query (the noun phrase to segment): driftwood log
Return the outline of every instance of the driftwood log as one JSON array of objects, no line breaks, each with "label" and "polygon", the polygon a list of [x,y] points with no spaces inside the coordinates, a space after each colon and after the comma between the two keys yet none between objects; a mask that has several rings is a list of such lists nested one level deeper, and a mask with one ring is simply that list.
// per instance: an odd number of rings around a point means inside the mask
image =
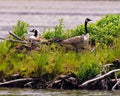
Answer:
[{"label": "driftwood log", "polygon": [[[88,89],[86,88],[91,86],[89,85],[93,85],[93,86],[90,87],[95,87],[94,84],[97,82],[99,83],[102,82],[103,87],[104,85],[103,89],[109,90],[107,89],[114,90],[119,83],[120,85],[120,80],[116,78],[118,77],[115,77],[115,82],[116,82],[113,86],[112,88],[108,88],[108,83],[110,83],[110,79],[109,81],[110,78],[109,78],[111,74],[115,73],[116,72],[120,71],[120,69],[115,69],[111,71],[109,71],[109,72],[102,75],[98,77],[92,79],[85,82],[80,85],[79,84],[79,88],[86,89]],[[98,85],[99,85],[100,84],[98,84]],[[112,86],[112,85],[111,84],[111,86]],[[98,86],[97,85],[97,87],[98,87]]]},{"label": "driftwood log", "polygon": [[90,83],[95,81],[98,80],[105,78],[111,74],[115,72],[116,72],[120,71],[120,69],[117,69],[113,70],[101,76],[87,81],[81,84],[80,86],[83,87]]},{"label": "driftwood log", "polygon": [[13,33],[11,32],[9,32],[10,35],[14,37],[18,40],[23,41],[22,39]]},{"label": "driftwood log", "polygon": [[[35,80],[32,78],[20,78],[22,79],[17,79],[3,82],[0,83],[0,87],[15,87],[20,86],[18,87],[23,87],[25,83]],[[24,83],[23,84],[23,82],[24,82]]]}]

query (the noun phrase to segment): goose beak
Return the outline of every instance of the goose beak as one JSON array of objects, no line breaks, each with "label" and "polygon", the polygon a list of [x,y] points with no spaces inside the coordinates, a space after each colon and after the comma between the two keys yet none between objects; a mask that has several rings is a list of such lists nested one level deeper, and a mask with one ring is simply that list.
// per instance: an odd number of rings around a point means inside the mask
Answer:
[{"label": "goose beak", "polygon": [[87,22],[92,21],[92,20],[88,18],[87,17],[85,21]]},{"label": "goose beak", "polygon": [[36,31],[34,30],[29,31],[33,33]]},{"label": "goose beak", "polygon": [[92,21],[90,18],[89,21]]},{"label": "goose beak", "polygon": [[88,21],[92,21],[93,20],[88,18]]},{"label": "goose beak", "polygon": [[34,32],[32,30],[29,32]]}]

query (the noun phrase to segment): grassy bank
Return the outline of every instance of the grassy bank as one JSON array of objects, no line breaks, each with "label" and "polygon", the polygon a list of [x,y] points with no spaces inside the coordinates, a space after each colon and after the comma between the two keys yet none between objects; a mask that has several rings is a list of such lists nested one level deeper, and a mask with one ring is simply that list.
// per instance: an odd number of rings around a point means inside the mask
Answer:
[{"label": "grassy bank", "polygon": [[[17,73],[21,74],[22,76],[29,77],[41,77],[47,76],[46,79],[52,79],[57,76],[61,74],[66,74],[72,72],[74,72],[78,77],[81,81],[83,81],[91,78],[100,73],[102,66],[107,63],[111,63],[116,60],[120,60],[120,15],[106,15],[100,20],[95,23],[88,24],[88,28],[90,33],[90,42],[95,42],[96,44],[95,46],[96,50],[91,53],[90,51],[86,50],[84,52],[76,54],[74,51],[70,51],[66,52],[64,48],[58,44],[54,43],[51,45],[40,45],[40,48],[36,50],[33,50],[29,52],[25,49],[18,51],[16,48],[22,45],[19,43],[12,43],[8,41],[1,42],[0,45],[0,74],[2,77],[6,77],[12,74]],[[79,35],[84,34],[84,27],[83,25],[79,25],[71,29],[67,30],[63,29],[65,28],[63,21],[63,19],[60,19],[60,24],[55,26],[53,29],[49,29],[47,32],[43,32],[42,36],[48,39],[54,38],[58,38],[63,39]],[[27,33],[26,29],[30,26],[24,22],[20,21],[19,21],[17,25],[13,27],[13,32],[22,38],[24,38],[23,33]]]}]

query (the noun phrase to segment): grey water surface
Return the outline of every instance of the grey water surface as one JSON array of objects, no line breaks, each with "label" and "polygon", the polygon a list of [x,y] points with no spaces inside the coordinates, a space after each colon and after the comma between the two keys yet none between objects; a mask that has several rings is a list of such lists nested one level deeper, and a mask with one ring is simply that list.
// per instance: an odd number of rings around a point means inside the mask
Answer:
[{"label": "grey water surface", "polygon": [[94,91],[82,90],[52,90],[54,89],[50,90],[42,90],[38,89],[40,90],[26,89],[11,88],[0,88],[0,96],[120,96],[120,91],[97,91],[99,90]]},{"label": "grey water surface", "polygon": [[16,24],[18,20],[21,20],[26,22],[30,24],[31,28],[35,27],[39,29],[42,33],[45,27],[46,28],[50,28],[59,23],[58,20],[63,17],[66,28],[72,28],[77,25],[83,23],[85,18],[88,17],[92,19],[93,21],[94,22],[99,19],[106,14],[120,14],[120,1],[105,1],[95,0],[97,1],[81,0],[45,0],[0,0],[0,37],[5,37],[8,35],[8,31],[11,31],[14,25]]}]

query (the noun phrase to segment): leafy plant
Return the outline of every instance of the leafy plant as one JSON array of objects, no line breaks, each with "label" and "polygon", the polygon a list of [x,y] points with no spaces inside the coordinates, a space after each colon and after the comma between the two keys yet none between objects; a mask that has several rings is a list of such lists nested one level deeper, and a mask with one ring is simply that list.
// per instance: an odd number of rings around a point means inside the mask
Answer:
[{"label": "leafy plant", "polygon": [[28,24],[23,21],[20,20],[16,23],[18,24],[14,26],[13,29],[13,33],[22,38],[24,38],[24,34],[25,34],[29,33],[27,31],[28,26],[29,28],[29,24]]},{"label": "leafy plant", "polygon": [[46,39],[55,38],[60,38],[58,39],[62,38],[62,36],[64,32],[64,28],[65,26],[63,22],[63,19],[59,19],[59,25],[54,26],[54,30],[50,29],[49,30],[47,33],[45,32],[42,34],[44,38],[45,37]]},{"label": "leafy plant", "polygon": [[[90,39],[91,43],[93,41],[99,43],[104,43],[108,45],[114,44],[113,43],[113,39],[119,37],[120,35],[120,15],[107,15],[105,16],[101,19],[95,23],[92,23],[88,24],[88,30],[90,34]],[[61,20],[60,22],[59,20],[60,24],[61,25],[57,26],[54,27],[55,31],[52,31],[44,32],[43,37],[48,38],[46,39],[55,38],[63,38],[61,39],[69,38],[71,37],[80,35],[85,34],[84,27],[83,23],[82,25],[79,25],[71,29],[66,30],[62,29],[64,28],[63,25],[64,25]]]},{"label": "leafy plant", "polygon": [[12,44],[6,41],[2,41],[4,42],[0,42],[0,56],[3,57],[1,56],[6,55],[9,50],[9,49],[11,45]]},{"label": "leafy plant", "polygon": [[94,54],[89,54],[88,52],[84,54],[81,58],[79,63],[79,67],[77,73],[76,73],[78,77],[81,81],[87,80],[94,77],[95,75],[99,74],[101,67],[102,64],[101,63],[97,58],[95,58]]}]

